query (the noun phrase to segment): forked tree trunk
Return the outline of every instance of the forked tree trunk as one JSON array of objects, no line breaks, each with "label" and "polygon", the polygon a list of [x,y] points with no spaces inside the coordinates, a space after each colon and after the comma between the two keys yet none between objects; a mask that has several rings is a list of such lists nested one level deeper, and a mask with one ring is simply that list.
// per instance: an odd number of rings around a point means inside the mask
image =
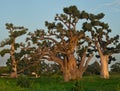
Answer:
[{"label": "forked tree trunk", "polygon": [[100,73],[101,77],[101,78],[108,79],[109,79],[109,75],[108,64],[108,55],[104,56],[101,56],[101,73],[100,71],[101,75]]},{"label": "forked tree trunk", "polygon": [[78,68],[78,66],[76,62],[76,60],[74,56],[75,55],[70,54],[72,55],[69,55],[67,59],[65,61],[63,67],[62,65],[62,69],[64,80],[65,81],[67,81],[65,82],[72,80],[77,80],[82,78],[83,74],[87,68],[88,66],[89,61],[90,61],[93,56],[92,54],[86,61],[85,57],[86,58],[85,54],[84,57],[82,59],[80,64]]},{"label": "forked tree trunk", "polygon": [[74,55],[70,55],[69,54],[68,59],[65,60],[63,70],[62,69],[63,73],[64,81],[66,82],[71,80],[80,79],[81,78],[80,74],[81,76],[80,71],[77,67],[76,58],[75,60]]},{"label": "forked tree trunk", "polygon": [[75,69],[71,69],[63,70],[63,75],[65,83],[66,82],[72,80],[77,80],[82,78],[84,71],[77,68],[73,68]]}]

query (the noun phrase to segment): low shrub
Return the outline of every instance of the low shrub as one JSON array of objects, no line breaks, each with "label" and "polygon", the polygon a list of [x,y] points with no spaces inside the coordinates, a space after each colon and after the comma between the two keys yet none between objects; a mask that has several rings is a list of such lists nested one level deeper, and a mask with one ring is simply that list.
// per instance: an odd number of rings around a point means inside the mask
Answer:
[{"label": "low shrub", "polygon": [[82,82],[78,82],[78,80],[74,85],[72,89],[72,91],[84,91],[83,85]]},{"label": "low shrub", "polygon": [[18,78],[17,81],[16,85],[24,88],[29,88],[30,87],[32,83],[31,83],[30,79],[26,78],[28,77],[22,76]]}]

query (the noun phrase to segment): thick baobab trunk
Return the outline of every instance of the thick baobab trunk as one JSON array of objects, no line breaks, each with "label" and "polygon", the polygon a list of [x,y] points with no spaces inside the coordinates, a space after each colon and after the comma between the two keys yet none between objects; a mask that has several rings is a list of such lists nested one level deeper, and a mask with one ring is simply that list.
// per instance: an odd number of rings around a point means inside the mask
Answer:
[{"label": "thick baobab trunk", "polygon": [[85,57],[86,59],[86,53],[84,56],[81,61],[79,66],[77,65],[76,60],[74,56],[75,55],[70,54],[72,55],[69,55],[67,59],[65,61],[63,67],[63,71],[62,69],[63,73],[64,81],[66,81],[80,79],[82,78],[83,74],[87,68],[88,66],[89,61],[90,61],[93,56],[92,54],[86,61]]},{"label": "thick baobab trunk", "polygon": [[100,73],[101,77],[101,78],[108,79],[109,79],[109,75],[108,64],[108,56],[102,56],[101,59],[101,75]]},{"label": "thick baobab trunk", "polygon": [[74,70],[68,69],[66,70],[64,70],[63,73],[64,81],[67,82],[67,81],[80,79],[82,77],[82,73],[79,73],[81,72],[77,69],[72,69]]},{"label": "thick baobab trunk", "polygon": [[63,70],[63,73],[64,81],[68,81],[78,79],[80,79],[80,72],[77,67],[76,60],[73,55],[69,55],[67,59],[65,61],[64,66],[62,72]]},{"label": "thick baobab trunk", "polygon": [[64,81],[66,82],[70,80],[71,80],[72,76],[71,78],[71,74],[69,70],[67,69],[62,69],[64,70],[63,73]]}]

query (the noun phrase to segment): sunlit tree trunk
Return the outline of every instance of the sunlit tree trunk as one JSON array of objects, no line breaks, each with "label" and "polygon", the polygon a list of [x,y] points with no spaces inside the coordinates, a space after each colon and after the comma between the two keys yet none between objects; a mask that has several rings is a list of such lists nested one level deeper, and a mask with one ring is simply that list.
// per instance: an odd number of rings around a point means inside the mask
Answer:
[{"label": "sunlit tree trunk", "polygon": [[89,61],[90,61],[93,56],[93,54],[89,57],[86,59],[84,58],[86,58],[86,54],[84,54],[84,55],[79,65],[79,67],[76,61],[76,59],[73,54],[71,54],[67,56],[67,59],[66,57],[62,66],[62,70],[64,79],[64,81],[76,80],[81,79],[84,73],[88,66]]},{"label": "sunlit tree trunk", "polygon": [[98,43],[96,46],[98,50],[100,58],[101,65],[100,70],[100,74],[101,78],[108,79],[109,79],[109,74],[108,65],[109,55],[106,54],[105,56],[102,51],[98,45]]},{"label": "sunlit tree trunk", "polygon": [[101,73],[100,71],[101,75],[100,73],[101,77],[101,78],[108,79],[109,79],[109,75],[108,64],[108,55],[104,55],[106,56],[101,56]]},{"label": "sunlit tree trunk", "polygon": [[80,79],[81,78],[80,74],[81,74],[79,70],[77,69],[69,69],[71,68],[68,69],[63,71],[63,75],[65,83],[66,82],[72,80]]},{"label": "sunlit tree trunk", "polygon": [[66,60],[65,60],[63,69],[63,73],[64,81],[67,81],[79,79],[83,76],[80,75],[84,74],[78,69],[75,57],[73,56],[75,55],[70,54]]},{"label": "sunlit tree trunk", "polygon": [[[90,61],[93,56],[93,54],[89,56],[91,57],[87,57],[86,55],[86,51],[85,51],[80,63],[81,64],[78,64],[76,59],[74,55],[74,52],[73,51],[75,50],[73,49],[72,53],[71,51],[69,51],[67,52],[64,58],[64,60],[61,60],[62,64],[62,66],[60,62],[59,64],[61,65],[61,68],[63,73],[64,81],[66,82],[72,80],[77,80],[82,78],[83,74],[88,66],[89,61]],[[55,58],[52,59],[55,60]]]}]

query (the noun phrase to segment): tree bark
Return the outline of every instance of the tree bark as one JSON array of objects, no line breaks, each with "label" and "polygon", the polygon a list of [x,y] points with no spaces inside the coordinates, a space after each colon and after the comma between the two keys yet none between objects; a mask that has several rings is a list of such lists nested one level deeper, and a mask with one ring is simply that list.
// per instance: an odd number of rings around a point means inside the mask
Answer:
[{"label": "tree bark", "polygon": [[101,78],[108,79],[109,79],[109,74],[108,65],[109,55],[104,55],[101,49],[100,50],[101,46],[100,48],[97,42],[96,46],[98,50],[100,57],[101,67],[100,71],[101,69],[100,74]]},{"label": "tree bark", "polygon": [[108,64],[108,57],[110,56],[106,55],[103,55],[105,56],[101,56],[101,73],[100,71],[101,75],[100,73],[101,77],[101,78],[108,79],[109,79],[109,75]]},{"label": "tree bark", "polygon": [[81,75],[80,77],[80,71],[77,67],[76,59],[75,59],[74,55],[70,54],[67,59],[65,59],[63,70],[62,69],[63,73],[64,81],[66,82],[72,80],[80,79]]},{"label": "tree bark", "polygon": [[12,63],[12,71],[10,75],[11,78],[17,78],[18,77],[17,72],[17,66],[15,62],[13,65]]},{"label": "tree bark", "polygon": [[70,70],[72,69],[66,69],[68,70],[64,70],[63,73],[64,81],[67,82],[67,81],[81,79],[82,77],[82,72],[79,71],[81,70],[76,69]]},{"label": "tree bark", "polygon": [[17,76],[17,63],[15,59],[14,52],[15,54],[15,45],[14,47],[15,43],[15,39],[13,39],[13,41],[11,45],[11,49],[10,54],[12,63],[11,61],[12,69],[12,71],[10,75],[11,78],[16,78]]},{"label": "tree bark", "polygon": [[89,61],[90,61],[93,56],[93,54],[89,57],[86,59],[84,58],[86,58],[86,54],[84,55],[79,65],[78,67],[78,65],[75,56],[74,58],[74,54],[70,53],[72,54],[67,55],[64,61],[63,60],[63,65],[61,66],[62,68],[63,75],[65,83],[66,82],[72,80],[77,80],[82,78],[83,74],[87,68],[88,66]]}]

